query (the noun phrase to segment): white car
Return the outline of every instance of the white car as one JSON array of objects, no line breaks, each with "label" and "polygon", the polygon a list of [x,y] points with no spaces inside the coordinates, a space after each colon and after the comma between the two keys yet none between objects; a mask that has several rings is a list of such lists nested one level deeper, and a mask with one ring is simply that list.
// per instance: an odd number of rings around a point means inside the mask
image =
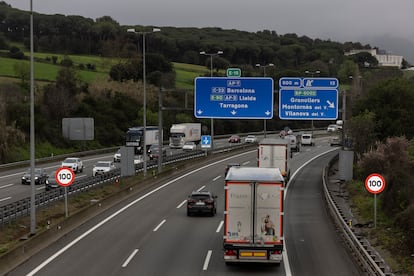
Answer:
[{"label": "white car", "polygon": [[338,130],[338,126],[333,124],[329,125],[327,128],[327,132],[336,132]]},{"label": "white car", "polygon": [[142,155],[138,155],[134,156],[134,165],[136,165],[144,162]]},{"label": "white car", "polygon": [[75,173],[79,172],[83,172],[83,168],[84,168],[82,160],[80,158],[70,157],[68,158],[67,158],[61,163],[61,167],[71,168]]},{"label": "white car", "polygon": [[185,151],[191,151],[196,150],[197,146],[195,143],[196,142],[185,142],[182,148],[184,152]]},{"label": "white car", "polygon": [[94,165],[93,170],[93,176],[94,176],[110,172],[110,171],[115,169],[116,168],[112,161],[99,161]]},{"label": "white car", "polygon": [[245,138],[244,142],[245,140],[245,143],[257,143],[257,137],[253,135],[249,135]]},{"label": "white car", "polygon": [[312,134],[305,133],[301,135],[301,145],[306,145],[313,146],[314,144],[314,143],[313,139]]},{"label": "white car", "polygon": [[121,162],[121,154],[120,149],[114,154],[113,161],[116,162]]}]

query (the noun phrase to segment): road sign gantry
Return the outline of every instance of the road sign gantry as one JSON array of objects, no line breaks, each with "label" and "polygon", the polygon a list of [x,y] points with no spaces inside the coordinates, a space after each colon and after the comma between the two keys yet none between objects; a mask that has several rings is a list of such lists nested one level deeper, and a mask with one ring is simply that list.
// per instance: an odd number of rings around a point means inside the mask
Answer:
[{"label": "road sign gantry", "polygon": [[213,78],[201,77],[197,77],[195,81],[194,110],[194,114],[196,118],[210,118],[233,119],[272,119],[273,115],[273,78],[252,78],[248,77],[242,78],[233,78],[217,77]]}]

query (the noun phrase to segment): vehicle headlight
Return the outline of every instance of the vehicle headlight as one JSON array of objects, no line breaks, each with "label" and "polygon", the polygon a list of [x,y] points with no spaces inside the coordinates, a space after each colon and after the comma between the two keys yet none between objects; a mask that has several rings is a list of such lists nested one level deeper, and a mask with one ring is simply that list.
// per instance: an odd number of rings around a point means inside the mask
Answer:
[{"label": "vehicle headlight", "polygon": [[35,176],[35,180],[36,180],[40,177],[37,176]]}]

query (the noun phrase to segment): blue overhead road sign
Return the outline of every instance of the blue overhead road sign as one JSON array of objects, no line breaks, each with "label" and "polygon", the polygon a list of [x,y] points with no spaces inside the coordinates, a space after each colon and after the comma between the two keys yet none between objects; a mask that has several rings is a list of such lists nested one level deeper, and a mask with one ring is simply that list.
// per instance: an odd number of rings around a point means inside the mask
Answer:
[{"label": "blue overhead road sign", "polygon": [[237,119],[271,119],[273,116],[273,78],[223,78],[225,77],[213,78],[199,77],[195,79],[194,114],[196,118],[214,118]]},{"label": "blue overhead road sign", "polygon": [[317,120],[334,120],[338,118],[338,91],[339,81],[335,78],[281,78],[279,81],[280,90],[279,91],[279,115],[280,119]]}]

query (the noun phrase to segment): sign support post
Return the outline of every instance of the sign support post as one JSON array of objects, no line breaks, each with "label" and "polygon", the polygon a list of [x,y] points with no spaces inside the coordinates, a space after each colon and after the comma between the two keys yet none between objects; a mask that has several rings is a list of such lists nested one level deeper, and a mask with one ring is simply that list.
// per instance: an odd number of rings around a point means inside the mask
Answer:
[{"label": "sign support post", "polygon": [[379,174],[375,173],[373,173],[368,176],[365,180],[365,187],[367,191],[373,194],[374,194],[374,228],[376,228],[377,222],[377,208],[376,195],[380,193],[384,190],[386,184],[383,176]]},{"label": "sign support post", "polygon": [[67,186],[69,186],[73,183],[75,179],[75,175],[74,171],[70,168],[63,167],[59,169],[58,169],[56,173],[55,178],[56,181],[60,186],[64,187],[64,191],[65,209],[65,216],[68,217],[68,210],[67,191]]}]

